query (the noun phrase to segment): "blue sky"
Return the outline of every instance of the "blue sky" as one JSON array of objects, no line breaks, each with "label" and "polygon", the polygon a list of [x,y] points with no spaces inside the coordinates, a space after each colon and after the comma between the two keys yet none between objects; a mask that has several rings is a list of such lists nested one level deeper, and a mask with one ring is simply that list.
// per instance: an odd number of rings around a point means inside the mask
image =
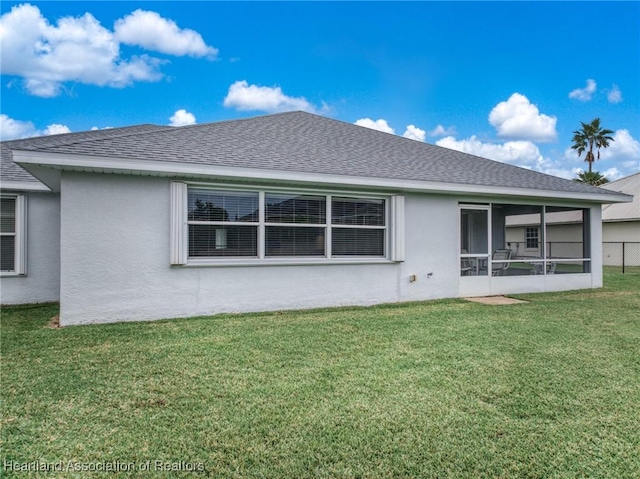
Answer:
[{"label": "blue sky", "polygon": [[1,131],[3,139],[146,123],[178,125],[216,121],[300,109],[564,177],[572,177],[587,164],[569,149],[573,130],[599,116],[604,127],[614,130],[615,141],[594,167],[613,179],[640,171],[640,2],[382,2],[320,3],[266,2],[44,2],[14,3],[4,0],[0,6],[1,64]]}]

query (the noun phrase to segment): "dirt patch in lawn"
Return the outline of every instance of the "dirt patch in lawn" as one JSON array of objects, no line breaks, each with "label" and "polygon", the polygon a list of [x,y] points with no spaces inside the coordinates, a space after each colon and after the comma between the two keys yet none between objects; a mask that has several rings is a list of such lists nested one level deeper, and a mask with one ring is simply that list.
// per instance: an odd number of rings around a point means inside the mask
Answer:
[{"label": "dirt patch in lawn", "polygon": [[48,328],[56,329],[60,328],[60,317],[61,316],[57,315],[53,317],[47,325]]}]

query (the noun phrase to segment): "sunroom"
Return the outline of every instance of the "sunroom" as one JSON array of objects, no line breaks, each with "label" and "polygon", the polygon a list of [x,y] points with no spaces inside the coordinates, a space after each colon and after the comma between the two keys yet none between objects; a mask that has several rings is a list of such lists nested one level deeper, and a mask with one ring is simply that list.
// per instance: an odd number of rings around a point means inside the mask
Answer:
[{"label": "sunroom", "polygon": [[[460,203],[460,295],[498,294],[510,292],[547,290],[553,283],[553,289],[558,289],[556,283],[566,285],[566,289],[592,287],[592,267],[593,257],[592,240],[595,233],[591,225],[599,225],[599,221],[594,221],[593,215],[599,215],[599,208],[537,204],[514,204],[497,202],[493,203]],[[558,215],[572,220],[563,230],[548,227]]]}]

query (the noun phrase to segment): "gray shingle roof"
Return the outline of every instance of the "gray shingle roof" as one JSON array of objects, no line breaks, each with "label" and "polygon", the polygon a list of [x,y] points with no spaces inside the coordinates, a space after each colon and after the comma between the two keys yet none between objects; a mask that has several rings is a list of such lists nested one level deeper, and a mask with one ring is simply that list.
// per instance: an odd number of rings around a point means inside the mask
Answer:
[{"label": "gray shingle roof", "polygon": [[454,184],[584,193],[598,193],[605,196],[609,193],[598,188],[471,155],[304,112],[288,112],[273,115],[174,128],[161,128],[137,133],[53,144],[39,143],[24,144],[19,148],[53,153],[186,163],[201,165],[224,166],[267,169],[304,173],[316,173],[403,180],[414,180]]},{"label": "gray shingle roof", "polygon": [[107,129],[36,137],[6,141],[0,142],[0,178],[2,181],[23,182],[36,184],[40,182],[28,172],[18,165],[13,162],[12,155],[12,149],[45,149],[66,144],[76,144],[81,142],[114,137],[171,128],[167,127],[148,124],[138,125],[138,126]]}]

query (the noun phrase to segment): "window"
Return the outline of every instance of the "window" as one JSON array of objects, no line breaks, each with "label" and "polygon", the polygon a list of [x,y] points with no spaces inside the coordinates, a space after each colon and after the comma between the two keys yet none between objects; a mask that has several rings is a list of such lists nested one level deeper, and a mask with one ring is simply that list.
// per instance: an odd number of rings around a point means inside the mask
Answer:
[{"label": "window", "polygon": [[341,256],[356,256],[361,255],[384,256],[385,236],[385,199],[366,199],[335,197],[332,200],[332,223],[333,227],[332,242],[332,250],[334,255]]},{"label": "window", "polygon": [[400,196],[390,198],[265,190],[245,190],[199,186],[172,181],[172,231],[171,264],[185,264],[189,261],[208,259],[260,260],[365,258],[403,260],[404,244],[400,237],[392,235],[389,226],[390,220],[396,225],[395,231],[401,232],[403,225],[403,202]]},{"label": "window", "polygon": [[25,221],[26,203],[26,197],[23,195],[15,195],[13,196],[2,196],[0,199],[0,272],[4,274],[26,274],[26,225]]},{"label": "window", "polygon": [[538,249],[539,245],[539,228],[535,227],[527,227],[525,231],[525,240],[527,249]]},{"label": "window", "polygon": [[189,232],[188,241],[190,257],[257,257],[258,215],[258,194],[250,192],[217,191],[193,189],[188,192],[188,216]]},{"label": "window", "polygon": [[265,257],[325,256],[326,252],[326,196],[303,195],[272,193],[265,193],[265,210],[266,236]]}]

